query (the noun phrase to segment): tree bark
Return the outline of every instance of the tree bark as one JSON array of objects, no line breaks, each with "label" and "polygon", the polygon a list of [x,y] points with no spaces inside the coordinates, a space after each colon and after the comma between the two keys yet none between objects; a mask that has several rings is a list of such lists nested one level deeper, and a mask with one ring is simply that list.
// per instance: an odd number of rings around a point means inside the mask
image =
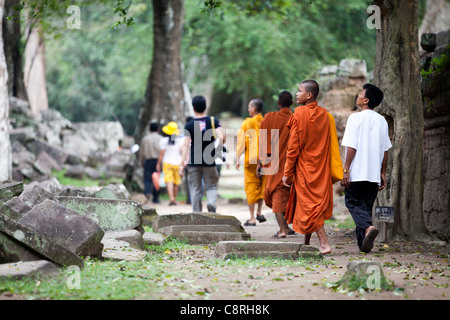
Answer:
[{"label": "tree bark", "polygon": [[[5,4],[3,19],[3,38],[5,58],[8,71],[8,92],[10,96],[14,96],[27,101],[27,96],[24,83],[23,66],[22,60],[23,56],[20,49],[21,43],[21,36],[20,21],[18,17],[14,17],[20,13],[14,10],[15,6],[19,5],[19,0],[8,0]],[[11,16],[14,18],[7,21],[7,16]]]},{"label": "tree bark", "polygon": [[392,237],[403,238],[424,241],[430,239],[429,234],[425,227],[423,215],[423,143],[424,121],[420,82],[419,50],[418,35],[418,0],[377,0],[373,2],[381,8],[381,28],[377,30],[376,41],[376,52],[374,76],[374,84],[384,90],[385,98],[378,110],[388,121],[393,148],[389,151],[388,174],[388,183],[386,189],[379,194],[377,205],[384,205],[393,206],[395,211],[395,221],[391,229]]},{"label": "tree bark", "polygon": [[[9,99],[7,82],[8,76],[6,62],[4,54],[3,37],[2,35],[3,27],[0,23],[0,182],[2,182],[10,180],[12,176],[12,166],[11,149],[9,133]],[[0,20],[1,22],[4,12],[4,0],[0,0]]]},{"label": "tree bark", "polygon": [[171,121],[175,121],[180,125],[184,124],[187,110],[185,105],[181,64],[181,37],[184,15],[184,0],[153,0],[153,8],[154,18],[153,29],[154,41],[152,66],[147,85],[145,99],[139,119],[135,136],[136,143],[139,143],[141,139],[146,132],[151,121],[157,121],[161,124],[164,125]]},{"label": "tree bark", "polygon": [[31,111],[33,115],[37,115],[40,111],[49,109],[46,83],[45,60],[45,52],[44,39],[41,33],[39,23],[35,23],[34,26],[29,25],[28,28],[29,36],[25,50],[25,63],[24,80]]}]

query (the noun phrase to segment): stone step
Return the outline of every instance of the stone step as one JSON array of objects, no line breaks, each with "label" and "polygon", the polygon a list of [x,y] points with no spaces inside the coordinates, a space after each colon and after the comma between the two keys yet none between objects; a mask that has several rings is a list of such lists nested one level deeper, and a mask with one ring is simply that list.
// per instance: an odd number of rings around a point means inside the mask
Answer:
[{"label": "stone step", "polygon": [[283,242],[261,241],[220,241],[216,247],[215,256],[224,260],[232,258],[255,258],[268,257],[288,259],[292,259],[294,260],[300,258],[319,257],[321,256],[320,252],[317,248],[294,242]]},{"label": "stone step", "polygon": [[241,223],[236,217],[232,216],[223,215],[215,213],[186,213],[182,214],[178,214],[162,215],[157,219],[153,221],[152,226],[154,232],[159,232],[159,229],[167,226],[180,225],[229,225],[235,227],[236,230],[243,232],[244,228],[242,227]]},{"label": "stone step", "polygon": [[32,261],[12,263],[0,264],[0,279],[4,278],[8,278],[19,279],[26,277],[46,277],[59,274],[59,271],[54,264],[46,260],[39,260],[35,261]]},{"label": "stone step", "polygon": [[223,241],[241,241],[250,240],[251,237],[250,234],[241,232],[216,232],[206,231],[208,232],[202,231],[181,231],[178,238],[182,240],[186,240],[190,244],[208,244],[217,243]]},{"label": "stone step", "polygon": [[163,227],[159,229],[159,233],[163,234],[168,236],[179,237],[181,232],[185,231],[189,231],[212,232],[242,232],[233,226],[227,225],[172,225],[170,226]]}]

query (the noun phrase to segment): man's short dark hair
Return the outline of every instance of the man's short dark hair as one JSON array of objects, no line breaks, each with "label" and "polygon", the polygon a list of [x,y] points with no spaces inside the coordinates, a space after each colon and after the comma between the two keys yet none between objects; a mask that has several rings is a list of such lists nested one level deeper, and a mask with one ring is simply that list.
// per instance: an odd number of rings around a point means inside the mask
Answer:
[{"label": "man's short dark hair", "polygon": [[292,94],[288,91],[283,91],[279,94],[278,98],[278,102],[279,100],[281,106],[284,107],[290,107],[293,103],[293,98]]},{"label": "man's short dark hair", "polygon": [[198,113],[203,113],[206,109],[206,99],[202,96],[198,95],[200,96],[196,96],[192,99],[192,103],[194,110]]},{"label": "man's short dark hair", "polygon": [[256,98],[257,99],[252,99],[250,103],[254,106],[259,113],[261,113],[263,109],[264,104],[262,99]]},{"label": "man's short dark hair", "polygon": [[316,100],[320,92],[319,85],[315,80],[306,80],[301,83],[304,84],[305,84],[307,92],[311,92],[313,96],[313,99]]},{"label": "man's short dark hair", "polygon": [[151,132],[155,132],[158,131],[159,127],[159,124],[157,122],[153,122],[151,123],[150,124],[149,129]]},{"label": "man's short dark hair", "polygon": [[373,109],[379,105],[380,105],[383,99],[384,95],[381,89],[380,89],[374,85],[370,84],[365,84],[362,88],[366,90],[365,94],[365,98],[369,99],[368,106],[371,109]]}]

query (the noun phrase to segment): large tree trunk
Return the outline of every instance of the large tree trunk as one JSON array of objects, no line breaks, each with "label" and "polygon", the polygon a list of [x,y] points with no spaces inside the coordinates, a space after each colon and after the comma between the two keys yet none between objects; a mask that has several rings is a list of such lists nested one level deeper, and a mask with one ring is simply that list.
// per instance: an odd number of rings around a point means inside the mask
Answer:
[{"label": "large tree trunk", "polygon": [[[13,8],[19,5],[19,0],[8,0],[5,4],[3,19],[3,34],[4,50],[8,74],[8,92],[10,96],[14,96],[27,101],[27,96],[24,83],[23,66],[22,60],[23,56],[21,53],[21,36],[20,21],[18,17],[15,17],[20,13]],[[7,20],[10,15],[14,19]]]},{"label": "large tree trunk", "polygon": [[[3,47],[2,24],[0,24],[0,182],[11,180],[12,166],[11,149],[9,133],[9,99],[7,83],[8,74]],[[4,10],[4,0],[0,0],[0,21],[2,21]]]},{"label": "large tree trunk", "polygon": [[145,101],[141,111],[135,136],[136,141],[138,144],[148,128],[149,123],[153,120],[157,121],[161,124],[166,124],[172,120],[182,125],[185,121],[186,112],[183,88],[183,81],[181,65],[181,37],[184,15],[184,0],[153,0],[153,6],[154,20],[153,29],[154,41],[152,66],[146,89]]},{"label": "large tree trunk", "polygon": [[44,39],[40,30],[41,28],[38,22],[33,25],[35,26],[29,25],[27,31],[28,35],[28,39],[25,50],[25,65],[24,80],[31,111],[33,115],[37,115],[40,111],[48,109],[48,99],[46,83],[45,58],[45,52]]},{"label": "large tree trunk", "polygon": [[376,204],[393,206],[396,214],[394,224],[392,228],[392,236],[423,241],[430,239],[424,223],[423,212],[423,143],[424,121],[420,82],[418,31],[418,0],[377,0],[373,2],[381,8],[381,28],[377,30],[376,43],[376,52],[374,76],[374,84],[380,87],[385,93],[385,98],[378,111],[388,120],[393,147],[390,151],[388,166],[388,183],[386,189],[380,193]]}]

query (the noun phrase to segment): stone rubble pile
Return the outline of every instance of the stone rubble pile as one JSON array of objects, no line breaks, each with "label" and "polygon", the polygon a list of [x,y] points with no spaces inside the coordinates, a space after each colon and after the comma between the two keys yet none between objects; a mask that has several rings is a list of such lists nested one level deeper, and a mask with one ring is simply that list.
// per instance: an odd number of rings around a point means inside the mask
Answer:
[{"label": "stone rubble pile", "polygon": [[[56,268],[49,268],[47,261],[58,267],[76,266],[83,269],[83,257],[136,260],[145,258],[144,244],[160,244],[165,238],[161,235],[145,234],[142,224],[146,212],[155,213],[143,209],[139,203],[128,199],[129,195],[124,187],[106,187],[91,193],[85,189],[69,187],[44,189],[37,182],[24,186],[23,181],[0,184],[0,277],[5,275],[17,277],[28,276],[28,272],[47,272]],[[23,267],[24,273],[16,272]]]},{"label": "stone rubble pile", "polygon": [[13,170],[13,181],[22,181],[26,178],[32,181],[41,181],[49,179],[53,170],[58,170],[66,169],[66,176],[79,179],[86,177],[93,179],[107,179],[113,177],[124,179],[126,175],[126,167],[132,165],[132,152],[127,148],[120,148],[124,141],[128,141],[121,124],[113,121],[74,123],[63,117],[58,111],[51,109],[43,111],[37,116],[32,116],[27,102],[14,97],[10,97],[10,136],[12,152]]}]

